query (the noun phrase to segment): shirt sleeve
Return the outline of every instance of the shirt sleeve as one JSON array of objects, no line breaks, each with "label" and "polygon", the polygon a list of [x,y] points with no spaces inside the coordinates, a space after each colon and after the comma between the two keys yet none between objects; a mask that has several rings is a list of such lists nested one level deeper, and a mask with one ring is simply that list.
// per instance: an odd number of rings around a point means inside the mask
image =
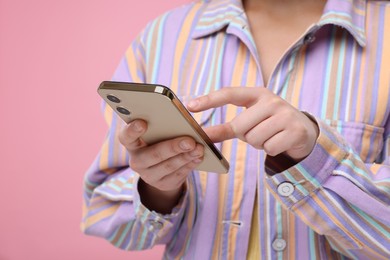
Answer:
[{"label": "shirt sleeve", "polygon": [[266,182],[271,192],[278,200],[318,234],[325,235],[334,249],[345,255],[353,258],[357,255],[364,255],[374,257],[378,259],[388,259],[390,255],[390,172],[390,123],[385,127],[383,148],[380,157],[376,163],[364,163],[359,156],[335,129],[317,119],[321,131],[312,153],[301,162],[281,172],[267,177]]},{"label": "shirt sleeve", "polygon": [[[105,119],[109,126],[109,131],[98,155],[86,174],[84,181],[84,199],[83,216],[81,228],[84,233],[105,238],[114,245],[125,250],[141,250],[153,247],[156,244],[166,244],[175,237],[185,237],[188,232],[187,224],[192,221],[186,212],[188,210],[189,198],[195,198],[192,178],[187,179],[185,191],[180,201],[171,214],[162,215],[148,209],[141,202],[137,187],[139,178],[138,174],[130,169],[128,164],[129,158],[127,151],[120,143],[118,139],[118,133],[125,123],[114,113],[110,107],[103,102],[102,109]],[[132,82],[145,82],[145,53],[141,35],[130,47],[121,61],[113,77],[113,81]]]}]

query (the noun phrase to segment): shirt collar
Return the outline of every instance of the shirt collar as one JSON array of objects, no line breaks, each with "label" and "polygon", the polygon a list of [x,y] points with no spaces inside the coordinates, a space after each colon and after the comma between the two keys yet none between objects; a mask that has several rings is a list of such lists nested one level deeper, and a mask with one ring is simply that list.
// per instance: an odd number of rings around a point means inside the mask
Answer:
[{"label": "shirt collar", "polygon": [[[361,46],[365,46],[366,42],[365,30],[366,0],[328,0],[324,9],[323,15],[318,23],[319,26],[330,24],[338,25],[348,30]],[[204,37],[225,29],[231,22],[235,21],[237,17],[242,16],[244,12],[241,0],[202,0],[205,2],[205,6],[201,12],[199,19],[192,33],[192,38],[199,38]]]},{"label": "shirt collar", "polygon": [[244,12],[241,0],[203,0],[205,3],[205,7],[201,12],[200,17],[196,25],[192,34],[192,38],[199,38],[207,36],[222,30],[227,27],[230,23],[234,21],[236,17],[241,16]]},{"label": "shirt collar", "polygon": [[365,22],[366,18],[366,0],[328,0],[321,18],[318,25],[332,24],[340,26],[348,30],[350,34],[354,37],[361,46],[365,46],[366,44]]}]

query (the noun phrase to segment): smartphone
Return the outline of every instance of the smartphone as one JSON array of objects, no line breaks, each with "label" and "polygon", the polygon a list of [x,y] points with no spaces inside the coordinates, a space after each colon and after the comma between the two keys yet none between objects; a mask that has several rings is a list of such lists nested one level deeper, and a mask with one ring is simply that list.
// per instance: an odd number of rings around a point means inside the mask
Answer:
[{"label": "smartphone", "polygon": [[201,171],[220,173],[227,173],[229,169],[229,164],[207,135],[170,88],[162,85],[107,81],[103,81],[98,88],[98,93],[117,114],[127,123],[137,119],[144,119],[148,124],[148,129],[141,138],[148,144],[151,144],[181,136],[192,136],[196,141],[204,146],[205,152],[203,161],[198,165],[197,169]]}]

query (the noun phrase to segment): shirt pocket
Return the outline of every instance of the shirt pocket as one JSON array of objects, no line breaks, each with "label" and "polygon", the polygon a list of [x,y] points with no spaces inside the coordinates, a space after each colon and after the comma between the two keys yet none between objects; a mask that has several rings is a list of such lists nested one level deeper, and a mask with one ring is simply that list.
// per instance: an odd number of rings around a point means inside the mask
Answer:
[{"label": "shirt pocket", "polygon": [[355,151],[365,163],[374,163],[377,158],[378,158],[383,147],[383,140],[384,128],[372,125],[359,122],[355,122],[335,120],[330,120],[326,122],[338,131],[352,147]]}]

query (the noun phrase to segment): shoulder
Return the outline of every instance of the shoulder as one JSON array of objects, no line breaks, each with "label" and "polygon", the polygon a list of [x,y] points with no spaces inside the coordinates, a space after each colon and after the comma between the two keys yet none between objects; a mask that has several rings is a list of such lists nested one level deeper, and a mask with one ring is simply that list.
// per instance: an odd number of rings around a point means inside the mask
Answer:
[{"label": "shoulder", "polygon": [[368,0],[366,1],[367,5],[367,12],[374,11],[374,9],[379,9],[388,13],[390,10],[390,1],[388,0]]},{"label": "shoulder", "polygon": [[186,33],[190,34],[197,22],[208,2],[204,0],[197,0],[183,5],[166,12],[157,17],[148,23],[143,31],[142,30],[141,36],[144,39],[153,36],[176,37],[180,33]]}]

